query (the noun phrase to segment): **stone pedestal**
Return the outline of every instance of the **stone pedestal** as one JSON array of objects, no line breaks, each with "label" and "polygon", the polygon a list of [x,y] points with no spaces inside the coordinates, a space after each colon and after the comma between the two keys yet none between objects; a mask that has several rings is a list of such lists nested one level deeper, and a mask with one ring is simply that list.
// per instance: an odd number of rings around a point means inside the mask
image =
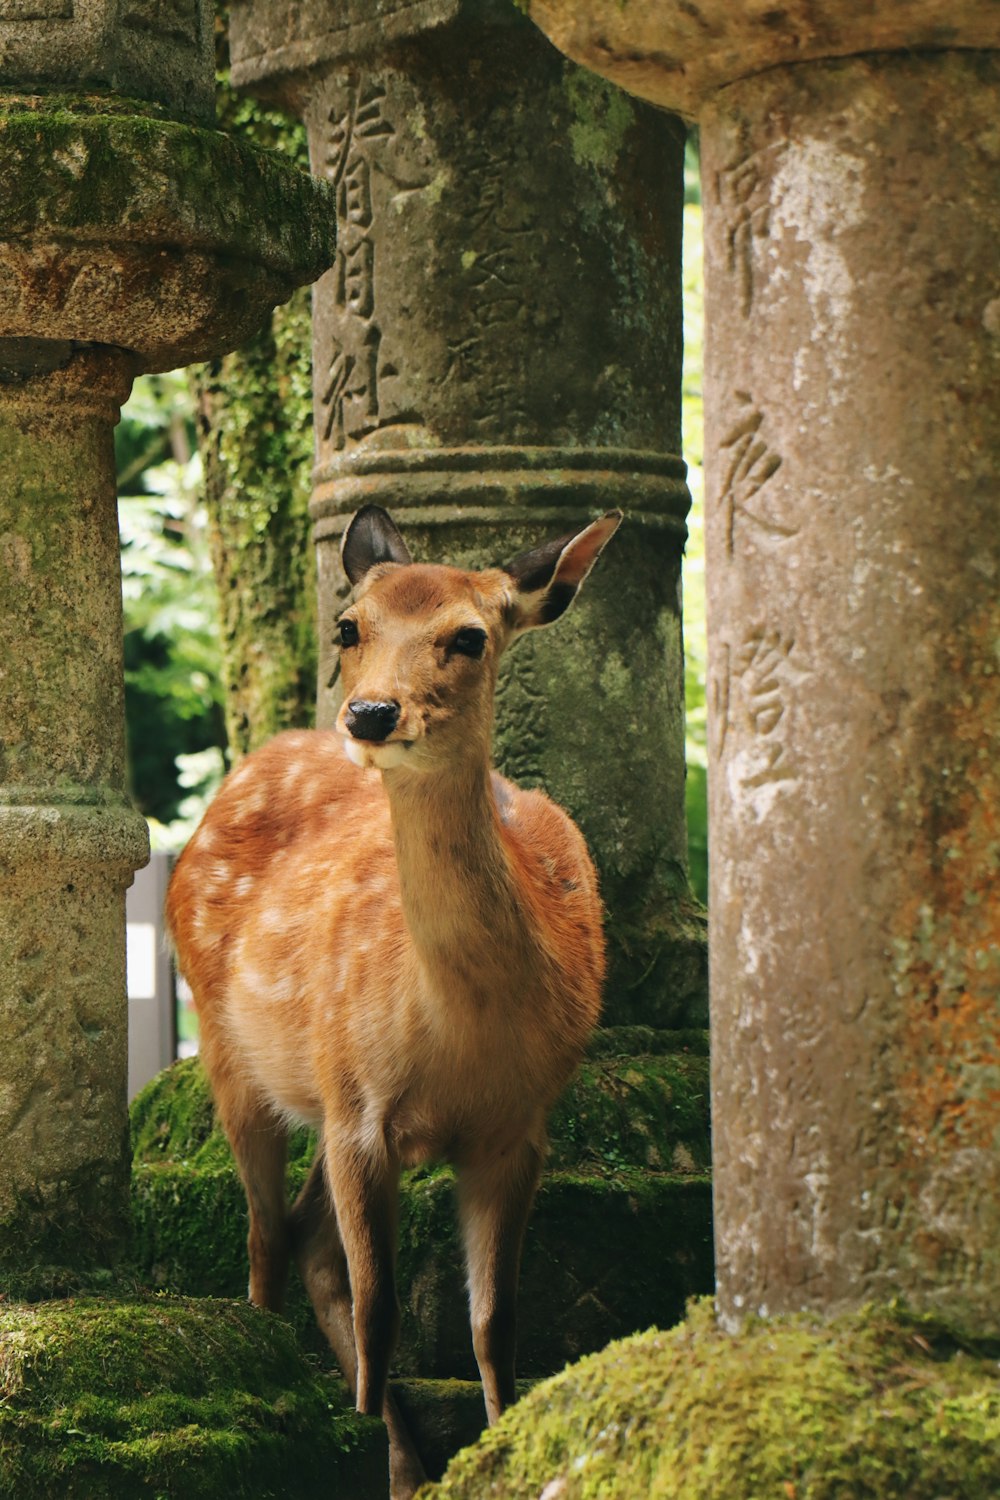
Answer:
[{"label": "stone pedestal", "polygon": [[[212,93],[203,11],[191,6],[187,47],[174,48],[175,69],[163,65],[161,94],[147,106],[97,91],[107,78],[144,99],[160,66],[161,32],[189,26],[174,6],[168,23],[150,6],[150,35],[129,63],[128,20],[111,41],[112,7],[92,1],[73,7],[0,7],[0,1022],[6,1042],[0,1073],[0,1272],[4,1294],[39,1289],[116,1262],[128,1234],[124,891],[149,851],[145,826],[126,798],[121,613],[112,429],[138,369],[164,369],[227,348],[253,329],[271,305],[320,271],[332,256],[333,224],[322,185],[208,130],[163,117],[180,98],[192,115]],[[75,58],[83,93],[37,96],[31,87],[66,83]],[[142,7],[123,7],[134,21]]]},{"label": "stone pedestal", "polygon": [[715,3],[676,7],[534,0],[531,9],[556,39],[615,75],[642,61],[642,93],[701,117],[706,240],[706,440],[711,739],[711,935],[714,1163],[719,1313],[729,1326],[745,1313],[843,1307],[897,1295],[996,1333],[1000,1326],[1000,1093],[1000,933],[996,890],[1000,793],[1000,309],[996,273],[1000,140],[996,120],[999,54],[997,7],[918,0],[889,7],[794,3],[777,12]]},{"label": "stone pedestal", "polygon": [[318,284],[313,308],[317,460],[314,504],[319,572],[320,722],[331,722],[339,699],[335,621],[348,593],[336,550],[347,518],[362,503],[376,501],[394,512],[416,557],[473,566],[494,564],[615,504],[628,518],[571,616],[544,637],[520,643],[504,666],[495,745],[500,766],[525,785],[543,785],[578,818],[596,858],[609,915],[608,1019],[674,1025],[699,1021],[704,1001],[703,934],[686,882],[680,569],[688,498],[680,458],[680,236],[683,133],[675,120],[633,101],[562,59],[510,5],[452,1],[379,7],[378,19],[346,0],[289,10],[252,1],[233,8],[233,82],[294,103],[307,121],[313,167],[337,192],[338,263]]}]

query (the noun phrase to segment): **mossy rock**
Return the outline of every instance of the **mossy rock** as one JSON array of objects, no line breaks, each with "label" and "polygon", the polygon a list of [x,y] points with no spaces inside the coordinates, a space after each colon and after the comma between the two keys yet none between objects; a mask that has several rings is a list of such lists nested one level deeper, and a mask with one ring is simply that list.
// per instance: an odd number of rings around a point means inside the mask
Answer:
[{"label": "mossy rock", "polygon": [[[429,1478],[439,1479],[458,1450],[475,1442],[486,1426],[486,1414],[482,1387],[479,1380],[405,1378],[392,1381],[392,1387],[397,1403],[415,1443]],[[534,1384],[529,1381],[517,1381],[519,1399],[527,1394]]]},{"label": "mossy rock", "polygon": [[347,1500],[382,1500],[387,1490],[387,1452],[383,1425],[344,1408],[338,1390],[306,1363],[291,1331],[281,1320],[241,1304],[153,1297],[124,1300],[89,1298],[0,1307],[0,1494],[23,1500],[129,1500],[133,1497],[192,1500],[342,1497]]},{"label": "mossy rock", "polygon": [[706,1055],[675,1054],[616,1056],[585,1060],[550,1119],[550,1166],[555,1169],[585,1166],[604,1171],[637,1166],[661,1172],[709,1172],[711,1160],[709,1106],[709,1061]]},{"label": "mossy rock", "polygon": [[870,1307],[826,1323],[806,1315],[750,1323],[734,1336],[718,1330],[708,1301],[693,1306],[687,1321],[667,1334],[654,1330],[611,1346],[535,1388],[474,1446],[457,1455],[440,1484],[421,1488],[419,1500],[586,1500],[882,1500],[981,1500],[1000,1494],[1000,1344],[958,1334],[939,1322],[896,1307]]}]

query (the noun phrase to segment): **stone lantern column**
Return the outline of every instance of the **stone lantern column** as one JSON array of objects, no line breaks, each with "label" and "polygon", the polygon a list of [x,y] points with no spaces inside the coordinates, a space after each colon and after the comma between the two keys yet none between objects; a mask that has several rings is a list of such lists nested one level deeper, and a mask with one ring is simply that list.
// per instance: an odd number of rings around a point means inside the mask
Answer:
[{"label": "stone lantern column", "polygon": [[543,784],[581,823],[600,868],[610,943],[607,1019],[675,1026],[704,1018],[703,932],[686,883],[680,565],[688,500],[680,449],[680,249],[683,131],[676,120],[636,102],[563,59],[507,0],[447,0],[378,6],[378,17],[347,0],[291,7],[241,0],[230,21],[234,84],[293,106],[308,122],[313,170],[334,185],[340,243],[336,266],[317,285],[314,302],[314,383],[318,450],[314,502],[319,576],[320,722],[333,722],[339,686],[334,623],[348,594],[337,551],[346,520],[361,503],[378,502],[395,512],[417,557],[469,565],[495,564],[590,515],[620,504],[628,519],[573,613],[553,631],[519,644],[504,666],[496,743],[498,762],[524,785]]},{"label": "stone lantern column", "polygon": [[719,1309],[726,1324],[746,1313],[849,1307],[898,1295],[995,1333],[1000,1329],[1000,899],[1000,310],[996,249],[1000,232],[1000,18],[994,5],[906,3],[877,8],[794,0],[778,13],[705,1],[696,8],[533,0],[531,12],[560,46],[660,103],[700,117],[706,237],[706,450],[711,722],[711,951],[715,1202]]},{"label": "stone lantern column", "polygon": [[171,368],[239,343],[273,305],[332,259],[333,225],[323,186],[208,129],[213,97],[211,10],[83,1],[72,7],[0,7],[0,1025],[0,1279],[7,1294],[116,1262],[128,1231],[124,892],[148,852],[146,828],[126,796],[121,609],[112,429],[138,370]]}]

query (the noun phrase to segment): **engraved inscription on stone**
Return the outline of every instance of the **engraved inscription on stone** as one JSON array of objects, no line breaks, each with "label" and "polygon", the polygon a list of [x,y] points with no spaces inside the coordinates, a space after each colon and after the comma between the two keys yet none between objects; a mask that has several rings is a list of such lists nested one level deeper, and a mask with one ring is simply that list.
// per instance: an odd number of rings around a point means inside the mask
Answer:
[{"label": "engraved inscription on stone", "polygon": [[791,746],[791,721],[794,714],[798,687],[808,674],[808,668],[792,634],[761,624],[749,626],[731,655],[731,676],[739,682],[742,701],[752,732],[748,749],[742,758],[739,779],[742,786],[752,789],[796,780],[798,775]]},{"label": "engraved inscription on stone", "polygon": [[71,19],[74,13],[73,0],[0,0],[0,22],[13,21]]},{"label": "engraved inscription on stone", "polygon": [[147,31],[193,43],[197,41],[199,33],[199,9],[198,0],[122,0],[120,15],[121,24],[132,29]]},{"label": "engraved inscription on stone", "polygon": [[738,391],[734,395],[736,408],[733,419],[720,444],[728,458],[718,502],[724,512],[726,551],[730,558],[734,555],[737,521],[741,519],[761,533],[783,540],[794,535],[800,530],[796,520],[786,517],[774,506],[769,506],[755,499],[781,467],[782,457],[772,450],[762,430],[765,424],[764,416],[748,392]]},{"label": "engraved inscription on stone", "polygon": [[709,717],[710,748],[714,761],[720,759],[725,749],[730,713],[731,649],[726,641],[717,646],[718,660],[710,669],[707,686]]},{"label": "engraved inscription on stone", "polygon": [[768,236],[770,205],[769,179],[773,171],[773,156],[784,149],[784,143],[777,143],[743,155],[716,175],[717,196],[725,218],[728,268],[738,279],[741,314],[746,317],[751,311],[754,293],[754,241]]},{"label": "engraved inscription on stone", "polygon": [[396,133],[384,114],[385,88],[362,77],[351,85],[347,109],[340,115],[330,114],[331,130],[325,162],[326,170],[337,191],[338,249],[334,271],[335,345],[321,393],[323,411],[322,437],[339,449],[379,427],[379,349],[382,335],[375,317],[375,263],[373,174],[377,169],[376,150]]}]

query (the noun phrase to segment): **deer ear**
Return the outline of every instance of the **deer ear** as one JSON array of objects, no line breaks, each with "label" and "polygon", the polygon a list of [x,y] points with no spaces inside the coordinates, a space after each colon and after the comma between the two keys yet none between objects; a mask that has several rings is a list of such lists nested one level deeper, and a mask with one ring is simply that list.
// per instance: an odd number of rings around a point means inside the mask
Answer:
[{"label": "deer ear", "polygon": [[356,586],[374,566],[383,563],[409,564],[411,560],[407,547],[390,515],[379,505],[365,505],[353,516],[344,535],[341,547],[341,558],[345,572],[352,585]]},{"label": "deer ear", "polygon": [[563,536],[519,555],[502,569],[515,581],[516,589],[513,605],[514,626],[517,631],[550,624],[565,612],[606,544],[622,521],[622,512],[615,509],[583,529]]}]

